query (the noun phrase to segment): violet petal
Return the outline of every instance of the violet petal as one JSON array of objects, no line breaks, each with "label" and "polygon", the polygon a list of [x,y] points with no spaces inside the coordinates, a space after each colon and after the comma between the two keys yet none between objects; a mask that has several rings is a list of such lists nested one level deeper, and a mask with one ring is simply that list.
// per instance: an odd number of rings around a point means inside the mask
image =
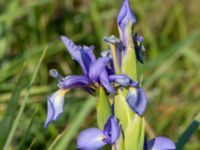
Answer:
[{"label": "violet petal", "polygon": [[93,48],[93,46],[87,47],[89,46],[84,46],[82,47],[75,44],[72,40],[65,36],[61,36],[61,40],[62,40],[65,46],[68,50],[68,51],[70,54],[72,58],[73,59],[77,61],[80,65],[85,75],[87,75],[89,70],[89,68],[91,64],[95,59],[95,57],[93,53],[94,46]]},{"label": "violet petal", "polygon": [[48,126],[53,120],[55,111],[54,113],[54,110],[53,105],[51,101],[50,102],[50,97],[48,97],[47,104],[47,114],[46,121],[44,126],[45,128],[48,127]]},{"label": "violet petal", "polygon": [[143,89],[139,88],[130,87],[128,93],[128,94],[126,98],[127,102],[132,110],[140,116],[143,115],[144,111],[145,112],[147,104],[147,100],[146,95]]},{"label": "violet petal", "polygon": [[51,123],[53,121],[57,120],[63,112],[64,102],[64,94],[68,91],[66,90],[59,89],[59,90],[55,92],[50,96],[48,98],[48,112],[46,121],[44,126],[47,127],[49,123]]},{"label": "violet petal", "polygon": [[120,127],[118,122],[116,118],[117,117],[111,116],[106,123],[104,127],[104,130],[103,131],[106,136],[107,137],[103,140],[107,143],[110,144],[114,144],[118,139],[120,135]]},{"label": "violet petal", "polygon": [[112,84],[110,82],[108,76],[108,74],[105,69],[104,69],[100,75],[100,82],[109,93],[116,93],[115,89],[114,89]]},{"label": "violet petal", "polygon": [[130,85],[131,81],[129,77],[127,75],[123,74],[118,75],[114,74],[109,76],[109,80],[112,82],[115,82],[124,87],[126,87]]},{"label": "violet petal", "polygon": [[103,140],[105,137],[105,136],[102,131],[96,128],[89,128],[85,130],[84,130],[78,135],[77,142],[77,148],[84,150],[96,150],[102,147],[106,144]]},{"label": "violet petal", "polygon": [[162,136],[158,136],[160,137],[157,137],[153,139],[148,142],[148,146],[150,150],[176,150],[176,146],[175,146],[174,142],[167,138]]},{"label": "violet petal", "polygon": [[117,19],[118,26],[120,34],[120,37],[123,42],[124,46],[126,46],[127,38],[125,35],[125,30],[129,22],[132,24],[135,24],[136,22],[136,18],[134,14],[129,5],[128,0],[124,0],[119,13]]},{"label": "violet petal", "polygon": [[118,25],[122,28],[126,28],[125,27],[128,23],[130,20],[132,24],[135,24],[137,22],[136,19],[136,18],[133,11],[131,10],[128,0],[124,0],[118,15],[117,20]]},{"label": "violet petal", "polygon": [[99,82],[100,76],[100,75],[105,68],[108,64],[110,60],[110,58],[106,57],[102,57],[98,59],[91,65],[89,72],[89,78],[94,81]]},{"label": "violet petal", "polygon": [[60,83],[60,87],[64,88],[65,89],[69,89],[83,87],[89,87],[89,86],[92,82],[88,77],[84,76],[75,75],[71,75],[69,76],[68,76],[63,79],[62,78],[62,83]]}]

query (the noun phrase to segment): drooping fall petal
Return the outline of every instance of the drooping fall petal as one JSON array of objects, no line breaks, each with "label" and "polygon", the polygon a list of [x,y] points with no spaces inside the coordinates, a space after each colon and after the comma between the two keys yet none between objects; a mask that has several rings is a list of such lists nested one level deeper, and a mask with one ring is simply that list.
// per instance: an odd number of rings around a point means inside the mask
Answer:
[{"label": "drooping fall petal", "polygon": [[47,110],[48,109],[46,121],[44,127],[46,127],[52,122],[58,119],[63,112],[64,102],[64,95],[67,91],[68,90],[64,90],[60,89],[54,93],[50,96],[48,96],[48,100],[47,102],[48,104],[47,108],[48,106]]},{"label": "drooping fall petal", "polygon": [[176,146],[175,146],[174,142],[167,138],[162,136],[157,136],[159,137],[156,137],[148,142],[148,146],[149,150],[176,150]]},{"label": "drooping fall petal", "polygon": [[78,135],[77,142],[77,148],[83,150],[96,150],[100,148],[106,144],[103,140],[105,137],[105,136],[102,131],[96,128],[89,128],[85,130],[84,130]]},{"label": "drooping fall petal", "polygon": [[143,115],[144,111],[145,112],[147,104],[147,100],[146,95],[143,89],[139,88],[130,87],[128,93],[128,94],[126,98],[127,102],[132,110],[140,116]]}]

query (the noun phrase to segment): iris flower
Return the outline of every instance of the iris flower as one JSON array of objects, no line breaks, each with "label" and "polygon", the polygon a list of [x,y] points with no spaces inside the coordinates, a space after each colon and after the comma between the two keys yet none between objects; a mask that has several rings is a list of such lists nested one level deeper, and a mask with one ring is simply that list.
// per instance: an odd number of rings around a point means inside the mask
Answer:
[{"label": "iris flower", "polygon": [[83,131],[78,135],[77,142],[77,148],[83,150],[96,150],[102,147],[107,144],[108,144],[112,145],[116,143],[120,135],[120,131],[121,132],[119,124],[117,120],[114,116],[111,116],[107,121],[104,127],[103,131],[102,131],[97,128],[89,128]]},{"label": "iris flower", "polygon": [[49,123],[56,120],[63,113],[64,97],[65,93],[66,93],[70,90],[76,88],[82,88],[92,94],[95,94],[95,89],[99,87],[99,86],[103,86],[109,93],[115,93],[115,91],[112,85],[109,81],[108,72],[107,74],[106,66],[110,63],[111,59],[108,57],[101,57],[97,60],[93,52],[94,47],[93,46],[87,47],[89,46],[77,46],[73,41],[68,38],[64,36],[61,36],[61,38],[69,52],[72,58],[73,59],[79,63],[83,71],[83,75],[70,75],[66,77],[62,78],[60,76],[56,71],[51,72],[51,74],[54,78],[58,79],[58,84],[59,90],[58,90],[54,93],[48,97],[47,108],[48,106],[48,112],[46,121],[44,126],[47,127]]},{"label": "iris flower", "polygon": [[93,52],[94,46],[87,47],[89,46],[77,46],[73,41],[63,35],[61,38],[73,59],[79,63],[83,71],[83,75],[70,75],[66,77],[62,78],[56,70],[52,70],[50,74],[58,80],[58,84],[59,90],[58,90],[47,98],[48,100],[47,104],[48,110],[46,121],[44,126],[47,127],[49,123],[58,119],[63,112],[64,100],[64,95],[70,90],[76,88],[82,88],[95,96],[95,90],[100,86],[104,87],[108,93],[116,93],[114,86],[114,83],[119,85],[122,87],[130,87],[129,92],[127,96],[127,101],[129,105],[132,109],[135,112],[139,115],[143,114],[146,108],[146,104],[147,102],[145,94],[143,90],[139,88],[138,84],[130,79],[127,75],[115,75],[115,71],[114,71],[111,58],[108,54],[103,57],[96,59]]},{"label": "iris flower", "polygon": [[175,146],[174,142],[167,138],[162,136],[157,136],[159,137],[156,137],[153,139],[149,141],[148,142],[146,138],[145,141],[144,150],[176,150],[176,146]]}]

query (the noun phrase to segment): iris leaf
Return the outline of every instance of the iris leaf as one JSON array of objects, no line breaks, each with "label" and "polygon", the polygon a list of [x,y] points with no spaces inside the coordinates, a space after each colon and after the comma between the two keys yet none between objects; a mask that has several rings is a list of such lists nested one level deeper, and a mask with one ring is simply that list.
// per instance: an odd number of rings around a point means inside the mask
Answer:
[{"label": "iris leaf", "polygon": [[143,150],[144,142],[144,133],[145,129],[144,126],[144,117],[141,117],[137,115],[136,114],[132,122],[129,124],[125,133],[125,137],[124,141],[125,146],[125,150]]},{"label": "iris leaf", "polygon": [[133,112],[128,105],[128,103],[126,101],[127,90],[125,89],[123,89],[123,91],[119,89],[118,92],[118,93],[115,97],[114,104],[115,102],[114,108],[115,112],[115,116],[120,120],[120,123],[122,127],[122,131],[125,132],[128,125],[131,121],[133,118],[134,114]]},{"label": "iris leaf", "polygon": [[105,92],[104,88],[100,86],[99,90],[97,103],[96,107],[97,111],[97,117],[99,129],[101,129],[102,130],[109,117],[112,115],[111,109],[111,105],[110,105],[108,97]]}]

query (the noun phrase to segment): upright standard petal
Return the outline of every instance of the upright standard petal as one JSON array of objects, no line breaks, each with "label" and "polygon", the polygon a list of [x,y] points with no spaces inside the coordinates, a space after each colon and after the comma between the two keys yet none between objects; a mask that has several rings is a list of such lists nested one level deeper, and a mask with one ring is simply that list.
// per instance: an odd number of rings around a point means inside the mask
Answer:
[{"label": "upright standard petal", "polygon": [[48,106],[47,110],[48,109],[46,121],[44,127],[47,127],[49,124],[50,123],[54,121],[59,118],[62,113],[63,113],[64,101],[64,95],[67,91],[68,90],[64,90],[60,89],[54,93],[50,96],[48,98]]},{"label": "upright standard petal", "polygon": [[89,46],[83,46],[83,48],[85,52],[86,54],[87,52],[87,56],[88,54],[90,61],[91,59],[92,64],[96,59],[94,53],[95,52],[93,52],[95,47],[93,46],[87,47]]},{"label": "upright standard petal", "polygon": [[93,46],[87,47],[89,46],[82,46],[84,47],[78,46],[72,41],[72,40],[65,36],[61,36],[61,38],[64,44],[68,50],[68,51],[72,57],[72,59],[76,60],[80,65],[85,75],[86,74],[87,76],[89,69],[89,68],[91,64],[95,59],[95,57],[93,53],[94,46],[93,48]]},{"label": "upright standard petal", "polygon": [[77,147],[78,149],[87,150],[96,150],[102,147],[106,144],[103,140],[105,137],[104,133],[100,130],[96,128],[89,128],[83,131],[78,135],[77,142]]},{"label": "upright standard petal", "polygon": [[106,123],[104,127],[104,130],[103,131],[106,137],[104,140],[106,143],[110,144],[114,144],[118,139],[120,135],[120,130],[121,132],[119,124],[116,118],[117,117],[111,116]]},{"label": "upright standard petal", "polygon": [[128,93],[128,94],[126,98],[127,102],[132,110],[140,116],[143,115],[144,111],[145,112],[147,104],[147,100],[146,95],[143,89],[139,88],[130,87]]},{"label": "upright standard petal", "polygon": [[87,76],[72,75],[68,76],[61,80],[63,81],[59,84],[61,88],[66,89],[78,88],[85,87],[89,87],[92,82]]},{"label": "upright standard petal", "polygon": [[91,65],[89,72],[89,78],[93,81],[99,82],[100,78],[100,75],[105,68],[108,64],[110,60],[110,58],[106,57],[102,57],[98,59]]},{"label": "upright standard petal", "polygon": [[148,146],[150,150],[176,150],[176,146],[175,146],[174,142],[167,138],[162,136],[158,136],[160,137],[157,137],[148,142]]}]

